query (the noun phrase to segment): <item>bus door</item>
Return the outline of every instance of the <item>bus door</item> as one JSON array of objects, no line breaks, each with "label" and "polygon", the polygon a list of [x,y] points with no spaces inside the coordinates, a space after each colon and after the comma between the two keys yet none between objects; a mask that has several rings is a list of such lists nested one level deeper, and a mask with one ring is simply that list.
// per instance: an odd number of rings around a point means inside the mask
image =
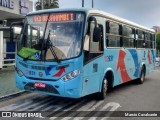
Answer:
[{"label": "bus door", "polygon": [[[84,95],[94,93],[99,91],[99,89],[101,77],[103,70],[103,65],[104,61],[102,56],[103,56],[104,47],[103,44],[103,34],[104,36],[103,29],[104,23],[102,22],[103,20],[103,18],[97,17],[93,17],[92,19],[91,17],[88,33],[86,36],[84,44],[84,67],[83,74],[84,72],[83,81],[83,88],[82,95]],[[97,41],[96,38],[93,37],[95,36],[99,39]],[[96,26],[96,27],[94,30],[93,28]],[[96,34],[97,32],[97,36]],[[95,25],[96,24],[98,25]]]}]

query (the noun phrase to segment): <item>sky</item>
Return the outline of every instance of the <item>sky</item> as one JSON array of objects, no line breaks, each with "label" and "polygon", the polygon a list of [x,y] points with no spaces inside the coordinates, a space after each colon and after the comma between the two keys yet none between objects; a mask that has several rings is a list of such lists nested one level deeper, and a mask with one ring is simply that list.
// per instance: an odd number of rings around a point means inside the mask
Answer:
[{"label": "sky", "polygon": [[[112,14],[123,18],[134,22],[147,27],[152,28],[152,26],[160,26],[160,0],[93,0],[94,2],[94,8],[99,9]],[[82,0],[59,0],[59,4],[60,8],[81,8],[82,6]],[[92,0],[84,0],[84,7],[87,8],[91,8],[92,6]],[[35,1],[37,0],[33,0],[31,1]]]}]

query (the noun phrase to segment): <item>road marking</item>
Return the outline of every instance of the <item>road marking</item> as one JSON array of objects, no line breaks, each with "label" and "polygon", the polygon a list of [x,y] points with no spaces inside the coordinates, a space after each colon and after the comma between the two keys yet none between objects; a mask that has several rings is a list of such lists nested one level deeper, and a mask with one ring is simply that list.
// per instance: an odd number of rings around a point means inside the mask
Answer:
[{"label": "road marking", "polygon": [[30,108],[35,107],[36,107],[42,104],[43,103],[47,102],[51,100],[52,100],[52,98],[48,98],[39,102],[33,103],[30,105],[21,109],[17,110],[18,111],[32,111],[28,109]]},{"label": "road marking", "polygon": [[8,111],[11,111],[18,108],[22,106],[29,105],[33,102],[31,100],[27,100],[29,101],[25,101],[23,104],[17,105],[18,104],[13,104],[0,108],[0,111],[6,111],[4,110]]},{"label": "road marking", "polygon": [[[3,99],[8,97],[13,96],[20,94],[27,92],[23,90],[23,91],[16,92],[11,94],[5,95],[0,97],[0,99]],[[1,77],[0,76],[0,78],[1,78]]]},{"label": "road marking", "polygon": [[[75,111],[85,111],[86,110],[96,102],[97,101],[92,101],[90,102],[86,105],[81,107],[77,110]],[[73,117],[66,117],[62,119],[60,120],[68,120],[72,118]],[[79,119],[83,119],[85,117],[79,117]]]},{"label": "road marking", "polygon": [[[55,98],[47,96],[48,97],[43,97],[43,96],[41,97],[36,97],[33,99],[27,99],[24,101],[18,101],[14,104],[11,104],[7,106],[0,108],[0,111],[14,111],[12,110],[21,111],[51,111],[47,116],[51,118],[48,119],[52,120],[56,119],[57,120],[61,118],[63,120],[67,120],[71,119],[75,120],[79,120],[83,119],[87,117],[88,119],[91,120],[96,120],[98,116],[99,116],[103,113],[95,111],[106,111],[106,115],[109,116],[120,107],[120,104],[115,102],[110,102],[106,104],[103,102],[105,102],[104,100],[100,101],[93,100],[87,99],[80,99],[76,100],[72,99]],[[109,117],[102,117],[102,119],[100,118],[101,120],[105,120]],[[92,111],[96,113],[94,115],[90,114]],[[72,111],[76,111],[75,113],[73,112],[72,114]],[[89,117],[88,118],[87,116],[88,115],[92,117]],[[66,112],[68,114],[65,114],[65,110]],[[110,112],[108,114],[108,111],[112,111]],[[68,116],[64,117],[62,117],[66,115]],[[85,111],[88,111],[86,114]],[[95,116],[97,117],[93,117],[91,116]],[[101,108],[99,107],[102,106]],[[61,111],[63,112],[58,112]],[[83,113],[84,110],[84,115]],[[53,116],[55,115],[56,117]],[[77,111],[81,111],[79,112]],[[104,104],[106,105],[103,105]],[[53,110],[53,113],[52,111]],[[82,114],[81,112],[82,111]]]},{"label": "road marking", "polygon": [[[64,110],[65,111],[67,112],[68,111],[80,105],[86,101],[88,100],[85,99],[81,101],[75,105],[72,106]],[[54,120],[55,119],[59,117],[50,117],[50,120]],[[64,113],[60,113],[60,114],[57,115],[60,116]],[[63,107],[65,107],[64,105]],[[66,106],[67,106],[67,105],[66,104]],[[70,118],[70,117],[69,116],[69,118]]]},{"label": "road marking", "polygon": [[90,106],[95,105],[93,104],[97,101],[90,101],[88,104],[78,109],[77,111],[83,111],[87,110]]},{"label": "road marking", "polygon": [[[104,107],[99,110],[100,111],[106,111],[107,115],[109,116],[111,114],[115,111],[120,107],[120,104],[115,102],[109,102],[111,103],[107,103]],[[93,106],[92,105],[96,102],[94,101],[92,101],[85,106],[80,107],[78,110],[75,111],[93,111],[105,101],[99,101]],[[61,120],[67,120],[71,119],[75,120],[79,120],[83,119],[86,115],[83,117],[74,117],[75,116],[73,112],[73,117],[67,117],[69,116],[62,118],[63,117],[58,117],[59,119],[61,118]],[[97,118],[99,114],[100,114],[100,112],[96,112],[98,113],[93,115],[96,116],[97,116],[97,117],[88,117],[88,120],[96,120]],[[49,119],[53,120],[57,118],[57,117],[52,117]],[[100,120],[105,120],[109,117],[104,117]],[[68,111],[72,109],[70,108],[68,109],[66,110]],[[72,108],[74,107],[76,106],[72,106]],[[91,105],[92,107],[90,108],[89,108]],[[107,113],[109,111],[111,112],[109,113]],[[75,105],[79,106],[78,104]],[[108,108],[109,110],[107,110]]]},{"label": "road marking", "polygon": [[14,107],[15,105],[16,107],[16,104],[13,104],[0,108],[0,111],[11,111]]},{"label": "road marking", "polygon": [[[93,111],[105,101],[103,100],[101,101],[96,102],[96,104],[91,107],[91,108],[83,110],[86,111]],[[78,120],[76,119],[80,120],[84,118],[86,116],[82,117],[78,117],[78,118],[76,117],[72,120]]]},{"label": "road marking", "polygon": [[104,102],[104,99],[103,101],[99,101],[93,106],[89,109],[86,111],[93,111],[94,110]]},{"label": "road marking", "polygon": [[[109,102],[111,103],[108,103],[101,109],[99,111],[104,111],[109,112],[105,110],[108,109],[106,108],[113,107],[108,111],[113,111],[113,112],[119,108],[120,107],[121,107],[119,103],[113,102]],[[91,117],[91,118],[87,120],[96,120],[98,118],[96,117]],[[109,117],[104,117],[100,120],[104,120],[105,118],[105,120]],[[98,116],[99,114],[99,112],[98,113],[93,116]],[[108,115],[109,116],[111,113],[108,114]]]},{"label": "road marking", "polygon": [[[47,107],[47,105],[50,105],[48,104],[53,103],[52,107],[54,106],[53,105],[55,106],[56,106],[58,105],[54,105],[54,104],[55,103],[58,101],[61,103],[63,102],[58,99],[54,99],[54,101],[52,98],[51,100],[43,104],[39,105],[30,111],[39,111],[39,109],[45,106]],[[58,102],[58,104],[59,104],[59,103]]]},{"label": "road marking", "polygon": [[[50,107],[50,109],[55,108],[53,112],[59,111],[61,109],[71,103],[72,103],[72,101],[64,100],[67,102],[65,103],[64,102],[65,101],[62,101],[57,105]],[[63,103],[65,104],[63,104],[61,103]],[[48,108],[48,110],[49,110],[49,109]]]}]

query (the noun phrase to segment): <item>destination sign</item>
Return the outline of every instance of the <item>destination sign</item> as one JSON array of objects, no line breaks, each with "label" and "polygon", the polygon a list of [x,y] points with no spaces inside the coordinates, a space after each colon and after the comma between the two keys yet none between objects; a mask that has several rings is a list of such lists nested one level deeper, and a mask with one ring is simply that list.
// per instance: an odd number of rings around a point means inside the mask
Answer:
[{"label": "destination sign", "polygon": [[75,20],[75,14],[73,13],[59,13],[55,14],[51,14],[49,17],[49,21],[48,18],[48,15],[43,15],[45,14],[41,15],[36,15],[33,17],[33,21],[36,22],[47,22],[47,19],[48,21],[49,22],[54,22],[67,21],[71,21]]}]

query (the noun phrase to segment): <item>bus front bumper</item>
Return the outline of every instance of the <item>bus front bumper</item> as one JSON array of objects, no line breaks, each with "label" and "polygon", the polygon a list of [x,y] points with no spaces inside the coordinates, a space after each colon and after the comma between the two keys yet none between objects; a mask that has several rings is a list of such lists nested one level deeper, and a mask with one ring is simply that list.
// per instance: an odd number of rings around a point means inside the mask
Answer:
[{"label": "bus front bumper", "polygon": [[[82,91],[81,89],[80,76],[76,76],[78,77],[72,79],[72,80],[65,82],[64,81],[60,79],[56,81],[48,81],[41,79],[43,80],[33,80],[32,78],[32,80],[24,76],[22,76],[20,77],[16,72],[15,78],[16,76],[16,87],[22,90],[24,90],[32,92],[36,92],[42,94],[46,94],[56,96],[66,97],[73,98],[80,98],[81,96],[81,91]],[[45,87],[41,88],[39,87],[35,87],[35,83],[40,83],[45,84]]]}]

